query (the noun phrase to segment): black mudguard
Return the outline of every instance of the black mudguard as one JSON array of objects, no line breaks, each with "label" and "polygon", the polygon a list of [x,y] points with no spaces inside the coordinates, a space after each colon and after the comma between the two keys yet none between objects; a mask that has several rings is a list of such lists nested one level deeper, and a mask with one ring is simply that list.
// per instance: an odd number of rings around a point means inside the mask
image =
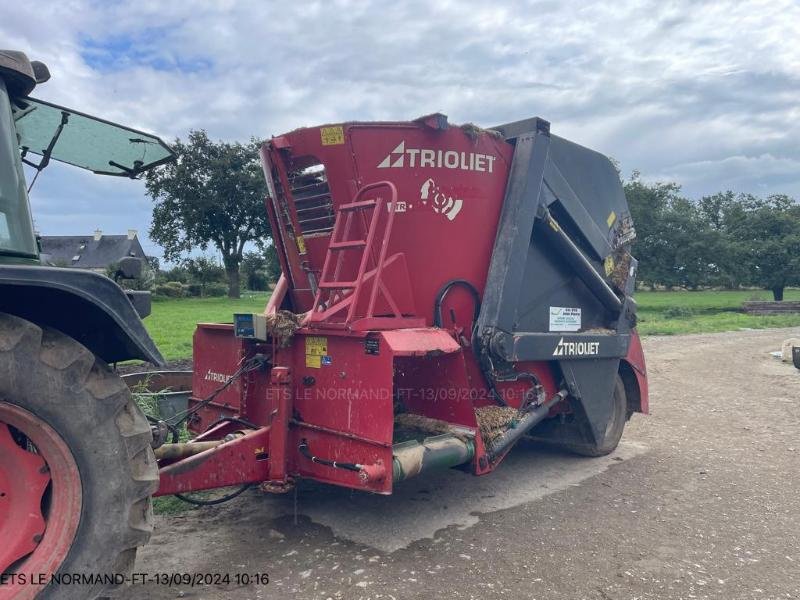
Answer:
[{"label": "black mudguard", "polygon": [[130,300],[119,286],[107,277],[90,271],[32,265],[0,265],[0,311],[18,316],[40,325],[47,325],[63,332],[82,344],[108,363],[132,359],[141,359],[163,367],[165,362],[145,328]]}]

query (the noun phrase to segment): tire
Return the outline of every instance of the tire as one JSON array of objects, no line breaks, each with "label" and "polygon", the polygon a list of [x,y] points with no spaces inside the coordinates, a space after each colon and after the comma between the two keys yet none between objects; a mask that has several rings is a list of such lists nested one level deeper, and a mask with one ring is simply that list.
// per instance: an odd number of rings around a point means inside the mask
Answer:
[{"label": "tire", "polygon": [[624,386],[621,377],[617,374],[612,399],[612,413],[602,439],[597,442],[588,442],[584,444],[575,444],[567,446],[569,450],[580,455],[592,457],[596,457],[608,455],[616,449],[622,437],[625,424],[628,419],[627,401]]},{"label": "tire", "polygon": [[535,428],[529,437],[551,446],[555,446],[583,456],[596,457],[608,455],[616,449],[622,437],[625,425],[630,416],[627,405],[627,399],[623,382],[621,378],[617,373],[613,391],[611,417],[608,422],[602,440],[595,441],[589,429],[589,423],[576,421],[574,414],[570,416],[568,421],[561,423],[558,417],[546,421]]},{"label": "tire", "polygon": [[[148,422],[136,405],[126,385],[105,363],[76,341],[53,329],[45,328],[11,315],[0,313],[0,422],[3,416],[2,407],[6,402],[6,414],[24,412],[45,423],[39,428],[53,431],[77,468],[78,503],[72,513],[64,516],[78,524],[65,548],[63,560],[48,574],[129,574],[133,568],[137,548],[148,541],[154,527],[150,496],[158,488],[158,468],[150,445],[152,437]],[[58,600],[93,598],[113,588],[116,583],[107,579],[99,582],[72,582],[68,585],[46,585],[37,597]],[[33,550],[20,564],[37,564],[37,550]],[[58,527],[58,518],[43,516],[47,526]],[[32,596],[36,590],[29,586],[16,597]],[[47,460],[47,452],[34,453],[38,460]],[[58,480],[48,461],[53,483]],[[46,493],[56,494],[54,483]]]}]

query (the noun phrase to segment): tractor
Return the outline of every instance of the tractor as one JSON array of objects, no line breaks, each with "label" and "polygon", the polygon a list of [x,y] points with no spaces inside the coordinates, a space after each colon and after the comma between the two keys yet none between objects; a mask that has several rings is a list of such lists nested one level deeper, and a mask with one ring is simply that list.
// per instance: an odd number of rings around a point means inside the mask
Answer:
[{"label": "tractor", "polygon": [[[135,403],[128,388],[109,364],[136,358],[163,365],[163,359],[140,320],[149,313],[149,297],[143,292],[125,292],[112,279],[92,271],[44,266],[31,218],[23,162],[39,174],[52,159],[110,176],[133,177],[174,157],[170,149],[154,136],[28,96],[36,85],[49,80],[48,68],[18,52],[0,50],[0,598],[32,598],[41,592],[41,597],[90,599],[109,586],[102,576],[93,581],[94,574],[126,573],[132,568],[137,548],[148,541],[153,525],[150,495],[158,488],[158,470],[151,447],[152,428]],[[87,581],[66,585],[52,584],[59,573],[86,574]],[[142,264],[123,259],[120,266],[123,276],[134,277]]]}]

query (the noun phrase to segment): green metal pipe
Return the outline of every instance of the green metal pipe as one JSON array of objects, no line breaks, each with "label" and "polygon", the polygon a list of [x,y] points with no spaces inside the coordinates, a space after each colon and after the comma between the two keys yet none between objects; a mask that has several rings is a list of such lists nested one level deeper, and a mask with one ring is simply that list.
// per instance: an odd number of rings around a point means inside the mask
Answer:
[{"label": "green metal pipe", "polygon": [[450,433],[425,439],[422,443],[414,440],[400,443],[393,446],[393,481],[396,483],[430,470],[450,468],[471,461],[474,455],[475,449],[473,440],[462,440]]}]

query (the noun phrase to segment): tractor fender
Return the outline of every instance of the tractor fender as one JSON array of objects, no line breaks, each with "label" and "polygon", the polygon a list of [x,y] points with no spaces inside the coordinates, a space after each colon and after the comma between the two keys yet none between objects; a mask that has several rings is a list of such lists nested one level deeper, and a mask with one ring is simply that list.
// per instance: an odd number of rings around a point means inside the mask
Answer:
[{"label": "tractor fender", "polygon": [[624,385],[629,412],[640,412],[649,415],[649,393],[645,361],[640,338],[637,331],[632,330],[627,355],[620,361],[619,372]]},{"label": "tractor fender", "polygon": [[132,359],[141,359],[162,367],[165,362],[124,291],[111,279],[91,271],[35,265],[0,265],[0,311],[21,317],[41,326],[49,326],[62,332],[84,345],[96,355],[108,363]]}]

